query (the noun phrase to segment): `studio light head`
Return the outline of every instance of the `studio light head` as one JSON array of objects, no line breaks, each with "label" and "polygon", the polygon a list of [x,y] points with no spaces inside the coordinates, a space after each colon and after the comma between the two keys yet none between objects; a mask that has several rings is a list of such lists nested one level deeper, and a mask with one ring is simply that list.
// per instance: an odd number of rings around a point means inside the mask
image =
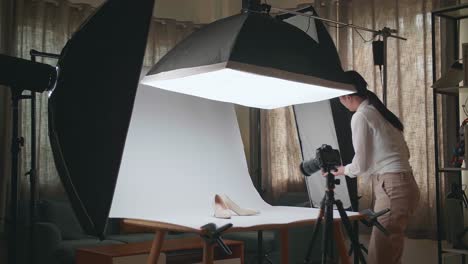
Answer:
[{"label": "studio light head", "polygon": [[0,67],[2,70],[0,77],[0,85],[10,86],[15,89],[28,90],[34,92],[43,92],[52,89],[57,79],[57,72],[56,68],[49,65],[35,62],[23,59],[0,54]]},{"label": "studio light head", "polygon": [[318,171],[322,169],[329,170],[341,165],[341,158],[340,154],[338,150],[334,149],[329,145],[324,144],[316,150],[316,157],[307,161],[303,161],[300,166],[301,171],[305,176],[309,176]]}]

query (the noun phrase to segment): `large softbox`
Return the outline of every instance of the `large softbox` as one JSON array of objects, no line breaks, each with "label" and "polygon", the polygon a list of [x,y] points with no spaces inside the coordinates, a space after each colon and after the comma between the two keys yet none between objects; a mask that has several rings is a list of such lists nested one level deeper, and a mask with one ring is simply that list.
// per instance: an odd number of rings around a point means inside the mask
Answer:
[{"label": "large softbox", "polygon": [[201,97],[209,99],[265,109],[271,109],[296,104],[319,101],[355,92],[354,88],[344,74],[337,57],[328,57],[321,46],[308,35],[294,26],[266,14],[248,12],[219,20],[206,26],[182,41],[168,53],[153,67],[142,81],[144,84],[167,90]]},{"label": "large softbox", "polygon": [[154,0],[108,0],[81,27],[70,39],[61,53],[59,61],[59,77],[56,87],[51,93],[49,100],[49,115],[50,139],[55,160],[58,171],[74,210],[82,226],[89,234],[102,235],[105,227],[109,212],[131,115],[146,45],[149,24],[153,11]]}]

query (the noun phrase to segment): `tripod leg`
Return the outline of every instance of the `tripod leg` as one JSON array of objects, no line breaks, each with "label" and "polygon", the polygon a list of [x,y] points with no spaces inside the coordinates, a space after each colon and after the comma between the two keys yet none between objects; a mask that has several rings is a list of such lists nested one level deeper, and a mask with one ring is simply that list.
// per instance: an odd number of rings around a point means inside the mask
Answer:
[{"label": "tripod leg", "polygon": [[327,191],[326,196],[325,203],[324,201],[325,207],[325,221],[322,242],[323,240],[322,264],[333,263],[333,255],[331,252],[333,249],[333,239],[331,239],[333,232],[333,194]]},{"label": "tripod leg", "polygon": [[306,255],[304,259],[304,264],[308,264],[310,261],[310,256],[312,252],[313,247],[315,243],[318,233],[323,217],[324,213],[324,205],[323,201],[322,201],[318,218],[316,224],[315,224],[311,240],[309,243],[309,244]]},{"label": "tripod leg", "polygon": [[361,262],[365,264],[366,262],[362,253],[360,244],[357,237],[357,234],[354,234],[351,224],[351,223],[347,215],[345,210],[344,210],[342,202],[340,200],[336,200],[335,203],[340,214],[341,219],[344,226],[346,230],[352,245],[353,251],[354,249],[354,254],[358,256]]}]

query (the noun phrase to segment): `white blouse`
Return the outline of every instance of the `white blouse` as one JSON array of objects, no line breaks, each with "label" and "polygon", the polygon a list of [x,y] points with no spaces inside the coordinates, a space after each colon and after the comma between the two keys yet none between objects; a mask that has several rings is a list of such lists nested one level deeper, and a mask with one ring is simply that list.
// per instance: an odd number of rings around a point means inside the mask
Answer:
[{"label": "white blouse", "polygon": [[383,117],[374,106],[369,105],[368,99],[362,102],[353,116],[351,121],[352,141],[355,152],[355,156],[350,164],[346,165],[344,171],[345,175],[352,177],[360,176],[366,180],[372,175],[388,173],[408,172],[412,170],[409,161],[410,154],[402,132],[396,128]]}]

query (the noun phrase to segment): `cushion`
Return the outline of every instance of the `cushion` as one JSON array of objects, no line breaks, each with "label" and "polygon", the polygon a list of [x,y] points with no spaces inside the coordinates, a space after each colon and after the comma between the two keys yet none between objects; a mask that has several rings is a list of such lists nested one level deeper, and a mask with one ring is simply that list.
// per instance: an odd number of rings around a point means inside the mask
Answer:
[{"label": "cushion", "polygon": [[56,225],[60,231],[63,239],[66,240],[82,239],[90,236],[85,234],[78,221],[71,206],[68,202],[62,201],[47,200],[43,200],[38,203],[38,215],[41,222],[50,222]]}]

